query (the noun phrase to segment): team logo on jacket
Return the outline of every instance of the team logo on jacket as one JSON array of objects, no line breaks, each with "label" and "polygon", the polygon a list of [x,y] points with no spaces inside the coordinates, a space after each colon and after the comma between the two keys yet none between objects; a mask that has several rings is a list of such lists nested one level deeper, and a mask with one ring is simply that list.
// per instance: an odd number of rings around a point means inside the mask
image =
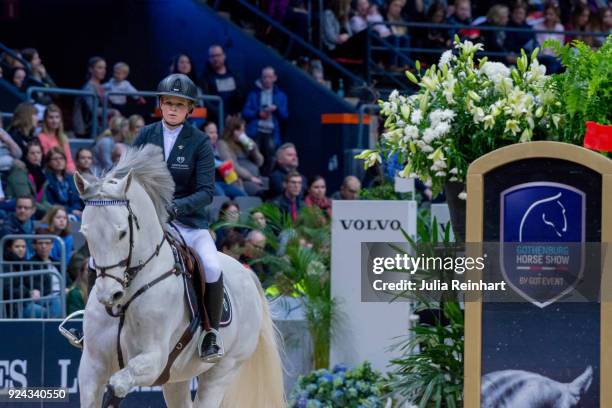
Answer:
[{"label": "team logo on jacket", "polygon": [[502,246],[500,256],[500,264],[505,281],[521,296],[540,308],[544,308],[573,290],[582,277],[584,268],[584,251],[586,200],[584,192],[565,184],[549,182],[532,182],[514,186],[501,193],[500,220],[500,239]]},{"label": "team logo on jacket", "polygon": [[182,156],[178,156],[180,157],[177,157],[177,162],[180,164],[184,163],[185,159],[186,158]]}]

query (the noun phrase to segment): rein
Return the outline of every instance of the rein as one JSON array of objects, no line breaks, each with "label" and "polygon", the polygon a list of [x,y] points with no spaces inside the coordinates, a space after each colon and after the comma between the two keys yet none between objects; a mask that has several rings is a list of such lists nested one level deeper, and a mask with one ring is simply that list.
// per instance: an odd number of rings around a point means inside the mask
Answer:
[{"label": "rein", "polygon": [[[122,370],[125,366],[121,344],[121,332],[124,325],[126,312],[133,301],[152,287],[172,276],[183,276],[185,295],[187,299],[191,298],[189,292],[193,290],[189,273],[185,269],[176,249],[168,238],[166,233],[162,233],[162,239],[153,252],[144,262],[140,262],[137,266],[130,266],[132,258],[134,243],[134,232],[133,225],[140,229],[137,217],[132,211],[129,200],[89,200],[85,201],[86,206],[124,206],[128,209],[129,239],[129,251],[127,257],[116,264],[107,266],[97,266],[94,259],[94,268],[100,271],[96,278],[112,278],[121,284],[123,288],[127,289],[137,274],[150,262],[159,255],[161,249],[166,242],[171,247],[175,260],[175,264],[171,269],[139,288],[123,305],[119,305],[116,314],[109,305],[104,308],[111,317],[119,317],[119,321],[116,344],[119,365]],[[171,366],[182,350],[192,339],[199,326],[199,318],[192,309],[188,308],[191,316],[189,324],[171,351],[164,369],[153,385],[161,385],[168,381]],[[108,273],[107,270],[124,267],[123,279]]]}]

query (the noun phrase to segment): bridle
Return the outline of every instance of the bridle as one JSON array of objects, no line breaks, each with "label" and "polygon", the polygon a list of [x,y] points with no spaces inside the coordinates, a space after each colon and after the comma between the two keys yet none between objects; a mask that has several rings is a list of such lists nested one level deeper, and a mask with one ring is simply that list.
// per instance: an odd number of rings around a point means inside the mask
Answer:
[{"label": "bridle", "polygon": [[[114,265],[100,266],[93,259],[94,268],[99,272],[96,278],[110,278],[115,280],[121,284],[124,289],[127,289],[137,274],[154,258],[158,256],[160,251],[166,240],[166,235],[162,234],[161,242],[157,245],[153,253],[144,261],[135,266],[131,266],[134,243],[134,224],[138,231],[140,228],[137,217],[132,211],[129,200],[96,199],[98,200],[86,200],[84,205],[97,207],[112,206],[125,206],[128,211],[128,223],[129,245],[129,251],[127,257]],[[125,268],[123,272],[123,279],[107,272],[109,270],[116,268]]]}]

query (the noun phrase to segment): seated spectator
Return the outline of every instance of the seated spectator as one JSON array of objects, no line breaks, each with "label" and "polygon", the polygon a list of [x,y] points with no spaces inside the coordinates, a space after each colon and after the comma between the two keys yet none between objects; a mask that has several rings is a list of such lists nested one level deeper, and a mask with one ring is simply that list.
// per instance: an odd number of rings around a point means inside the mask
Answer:
[{"label": "seated spectator", "polygon": [[76,154],[76,170],[82,175],[93,175],[92,169],[93,159],[93,154],[91,150],[86,148],[80,148]]},{"label": "seated spectator", "polygon": [[[239,185],[240,184],[235,169],[232,175],[220,174],[215,179],[215,196],[226,196],[232,199],[239,196],[245,196],[246,194]],[[215,158],[215,167],[218,173],[222,168],[223,162],[219,154],[218,147],[218,132],[217,125],[213,122],[207,122],[204,126],[204,131],[210,140]]]},{"label": "seated spectator", "polygon": [[[407,48],[410,44],[410,39],[408,35],[408,30],[407,26],[403,25],[406,21],[402,15],[402,10],[407,0],[391,0],[388,5],[386,17],[387,21],[390,23],[390,28],[392,35],[390,39],[397,48]],[[396,53],[392,53],[390,63],[391,67],[404,68],[411,63],[409,60],[403,57],[399,57]],[[406,50],[401,53],[407,54]]]},{"label": "seated spectator", "polygon": [[70,173],[74,173],[76,169],[72,156],[68,139],[64,132],[64,128],[62,116],[62,112],[58,106],[54,104],[49,104],[44,112],[42,131],[37,135],[43,151],[43,155],[47,153],[52,147],[58,147],[62,148],[67,159],[66,167],[66,171]]},{"label": "seated spectator", "polygon": [[11,170],[13,166],[16,162],[15,161],[21,158],[23,152],[17,144],[9,134],[0,126],[0,173],[6,175]]},{"label": "seated spectator", "polygon": [[[126,79],[129,75],[130,69],[129,65],[124,62],[117,62],[113,67],[113,75],[110,80],[102,85],[106,92],[135,92],[139,91]],[[120,110],[126,106],[127,102],[127,95],[109,95],[109,101],[111,102],[112,106]],[[140,103],[145,103],[145,99],[140,96],[132,96],[132,98]]]},{"label": "seated spectator", "polygon": [[[485,52],[488,52],[509,54],[512,51],[506,48],[507,45],[506,40],[507,32],[504,30],[487,30],[482,32]],[[509,20],[509,9],[506,5],[497,4],[492,6],[487,15],[486,25],[500,28],[507,27]],[[497,61],[508,64],[514,64],[516,61],[516,55],[509,55],[505,56],[493,55],[489,56],[489,60]]]},{"label": "seated spectator", "polygon": [[66,158],[62,149],[58,147],[53,147],[45,156],[47,186],[46,191],[47,199],[50,204],[64,206],[67,210],[69,215],[80,217],[82,213],[82,204],[75,186],[72,175],[66,172]]},{"label": "seated spectator", "polygon": [[528,30],[528,31],[521,32],[509,31],[506,35],[505,48],[515,53],[519,54],[522,48],[528,53],[529,53],[535,49],[537,45],[536,44],[535,36],[530,25],[526,23],[527,9],[527,4],[519,0],[512,7],[510,21],[507,27]]},{"label": "seated spectator", "polygon": [[125,154],[127,150],[127,145],[123,143],[116,143],[113,148],[111,157],[113,165],[114,165],[119,161],[123,154]]},{"label": "seated spectator", "polygon": [[34,197],[36,210],[35,218],[38,219],[43,216],[50,207],[46,197],[46,176],[42,164],[42,148],[36,140],[27,144],[25,152],[25,162],[26,170],[18,166],[14,166],[8,177],[6,194],[10,197]]},{"label": "seated spectator", "polygon": [[319,208],[326,213],[331,217],[332,207],[331,201],[326,195],[326,184],[325,179],[321,176],[318,175],[311,178],[308,185],[307,194],[304,200],[306,206],[311,207],[315,206]]},{"label": "seated spectator", "polygon": [[[446,23],[452,25],[458,25],[456,26],[464,25],[468,26],[472,24],[471,5],[471,0],[456,0],[454,3],[454,10],[452,14],[448,17]],[[470,38],[471,36],[469,31],[465,29],[451,29],[448,34],[450,39],[454,38],[455,34],[458,34],[461,39]]]},{"label": "seated spectator", "polygon": [[112,153],[116,143],[123,143],[129,128],[129,124],[128,120],[121,116],[114,116],[109,123],[109,128],[104,131],[97,139],[93,149],[93,153],[94,165],[100,172],[109,170],[113,166]]},{"label": "seated spectator", "polygon": [[[170,74],[178,73],[186,75],[192,80],[194,84],[198,84],[198,81],[196,77],[196,71],[193,65],[192,58],[188,55],[184,53],[181,53],[173,57],[170,68]],[[203,90],[197,85],[197,92],[198,96],[203,95]],[[196,106],[203,106],[201,99],[196,102]]]},{"label": "seated spectator", "polygon": [[83,260],[78,270],[78,273],[72,285],[68,291],[66,301],[66,309],[67,315],[80,310],[84,310],[87,303],[88,295],[88,260]]},{"label": "seated spectator", "polygon": [[332,200],[358,200],[361,187],[361,183],[359,179],[354,176],[350,175],[345,177],[341,186],[340,190],[333,194],[331,197]]},{"label": "seated spectator", "polygon": [[258,230],[263,231],[266,229],[267,225],[267,221],[265,216],[261,211],[255,210],[251,212],[250,218],[252,223]]},{"label": "seated spectator", "polygon": [[[209,46],[208,53],[208,63],[202,77],[202,88],[209,94],[218,95],[223,100],[224,115],[235,115],[240,113],[244,104],[244,99],[241,90],[243,88],[240,79],[226,64],[226,56],[222,47],[217,44]],[[208,119],[213,120],[218,118],[217,106],[207,105],[212,114]]]},{"label": "seated spectator", "polygon": [[[269,179],[270,187],[269,194],[271,197],[275,197],[283,193],[283,183],[286,175],[292,171],[298,171],[299,161],[296,149],[294,143],[286,143],[279,147],[276,153],[276,161],[274,169],[270,174]],[[306,180],[304,176],[302,176],[302,183],[304,190],[306,186]]]},{"label": "seated spectator", "polygon": [[283,193],[271,201],[273,204],[277,206],[280,210],[290,216],[291,219],[294,223],[297,219],[298,214],[302,207],[304,207],[304,203],[300,198],[302,191],[302,176],[296,171],[291,171],[284,177],[283,189]]},{"label": "seated spectator", "polygon": [[[11,273],[20,272],[29,269],[23,262],[27,261],[27,247],[24,239],[15,239],[6,241],[6,250],[4,253],[4,266],[2,271],[5,273]],[[26,284],[25,278],[3,279],[3,300],[7,301],[23,299],[29,297],[29,290]],[[11,305],[6,305],[6,317],[13,318],[18,317],[18,309],[20,306],[15,307]]]},{"label": "seated spectator", "polygon": [[[45,215],[41,221],[46,224],[50,234],[59,236],[63,240],[65,251],[65,260],[67,263],[72,254],[74,246],[68,216],[63,206],[53,205]],[[62,260],[62,255],[61,246],[58,241],[54,241],[50,256],[57,260]]]},{"label": "seated spectator", "polygon": [[[73,126],[75,134],[79,137],[89,137],[95,119],[100,127],[102,123],[102,102],[105,96],[105,90],[102,84],[106,76],[106,61],[101,57],[96,56],[90,58],[88,62],[88,80],[82,88],[83,91],[95,93],[96,97],[88,97],[84,96],[76,98],[73,113]],[[93,117],[94,106],[96,109],[96,118]]]},{"label": "seated spectator", "polygon": [[[57,87],[51,76],[47,72],[45,66],[44,66],[37,50],[33,48],[25,48],[21,53],[24,59],[30,63],[31,73],[30,77],[33,81],[33,85],[47,87]],[[52,97],[48,94],[40,93],[36,93],[33,95],[36,102],[45,105],[52,103]]]},{"label": "seated spectator", "polygon": [[[232,201],[228,201],[223,203],[220,209],[218,223],[229,223],[234,224],[239,222],[240,218],[240,210],[239,205]],[[224,238],[226,234],[230,231],[238,231],[237,227],[229,226],[222,226],[215,230],[216,236],[216,244],[218,249],[221,250],[221,245]]]},{"label": "seated spectator", "polygon": [[386,38],[391,35],[391,31],[387,25],[381,23],[384,23],[384,18],[380,13],[377,4],[371,4],[368,9],[367,22],[373,24],[372,29],[375,33],[377,33],[380,38]]},{"label": "seated spectator", "polygon": [[369,0],[357,0],[356,5],[356,11],[354,16],[350,18],[349,22],[352,32],[355,34],[367,29],[368,25],[368,21],[367,21],[370,4]]},{"label": "seated spectator", "polygon": [[16,67],[11,73],[11,82],[20,92],[25,93],[27,89],[26,82],[27,73],[25,69],[21,67]]},{"label": "seated spectator", "polygon": [[251,230],[246,237],[243,251],[239,259],[242,264],[247,265],[250,269],[254,271],[264,286],[269,286],[268,281],[274,276],[271,276],[271,272],[263,262],[256,262],[265,255],[266,243],[266,237],[260,230]]},{"label": "seated spectator", "polygon": [[275,85],[277,78],[273,67],[268,66],[263,68],[260,80],[256,81],[257,89],[249,93],[242,114],[247,123],[246,132],[249,136],[255,140],[264,158],[264,167],[262,173],[267,175],[271,169],[274,152],[281,142],[280,124],[288,118],[288,108],[286,95]]},{"label": "seated spectator", "polygon": [[145,125],[144,119],[141,115],[133,114],[128,119],[128,131],[125,138],[124,143],[131,145],[140,131]]},{"label": "seated spectator", "polygon": [[[31,197],[23,196],[25,197],[16,197],[15,213],[9,213],[2,226],[2,232],[0,236],[12,234],[26,235],[35,233],[33,218],[35,212],[34,201]],[[32,252],[28,251],[28,255]]]},{"label": "seated spectator", "polygon": [[230,229],[227,233],[222,240],[220,246],[220,250],[225,254],[230,256],[239,261],[245,244],[245,239],[243,235],[236,231]]},{"label": "seated spectator", "polygon": [[262,191],[263,183],[259,175],[259,167],[263,165],[264,159],[258,148],[256,143],[245,134],[245,123],[243,119],[239,117],[230,116],[227,118],[222,139],[217,142],[217,148],[220,160],[225,161],[231,161],[236,172],[239,178],[237,185],[241,188],[249,195],[257,195]]},{"label": "seated spectator", "polygon": [[[24,306],[24,317],[28,318],[57,318],[61,317],[61,283],[56,276],[49,274],[41,274],[26,282],[31,283],[30,290],[30,296],[33,301],[28,303]],[[58,270],[53,263],[57,261],[50,257],[52,245],[52,240],[48,238],[36,237],[33,244],[35,254],[28,261],[37,263],[32,266],[32,270]],[[38,235],[46,235],[50,233],[47,229],[41,228],[36,231]],[[41,297],[49,297],[43,301]]]},{"label": "seated spectator", "polygon": [[600,9],[597,16],[597,20],[593,27],[595,31],[599,31],[605,35],[594,37],[594,47],[601,47],[605,43],[606,37],[612,33],[612,5],[607,7]]},{"label": "seated spectator", "polygon": [[329,7],[324,10],[322,20],[322,41],[327,50],[331,52],[335,52],[336,48],[346,43],[351,37],[353,33],[349,21],[348,17],[350,13],[350,1],[342,0],[333,0],[329,2]]},{"label": "seated spectator", "polygon": [[[451,42],[448,29],[438,28],[415,29],[415,40],[417,45],[422,48],[431,49],[439,49],[441,53],[424,53],[419,56],[419,60],[428,64],[433,64],[437,62],[443,50],[450,48]],[[441,24],[445,23],[446,17],[446,8],[443,3],[436,1],[429,7],[424,21],[433,24]]]},{"label": "seated spectator", "polygon": [[[592,29],[591,12],[588,6],[584,4],[577,3],[571,13],[569,23],[565,26],[566,31],[589,32],[593,31]],[[566,35],[565,42],[569,43],[574,40],[579,40],[590,46],[594,46],[594,40],[591,36],[570,35]]]},{"label": "seated spectator", "polygon": [[26,150],[26,144],[35,139],[34,132],[38,122],[37,110],[32,103],[26,102],[18,104],[14,111],[11,123],[8,129],[8,132],[22,151],[22,152]]},{"label": "seated spectator", "polygon": [[[556,40],[563,44],[565,39],[563,32],[564,28],[560,21],[560,10],[557,4],[553,2],[546,4],[544,11],[544,21],[541,23],[535,26],[535,30],[546,30],[559,32],[559,34],[551,33],[536,33],[536,40],[541,48],[546,40],[551,39]],[[538,57],[538,59],[542,64],[546,66],[547,73],[552,74],[561,72],[563,68],[553,49],[549,48],[542,48]]]}]

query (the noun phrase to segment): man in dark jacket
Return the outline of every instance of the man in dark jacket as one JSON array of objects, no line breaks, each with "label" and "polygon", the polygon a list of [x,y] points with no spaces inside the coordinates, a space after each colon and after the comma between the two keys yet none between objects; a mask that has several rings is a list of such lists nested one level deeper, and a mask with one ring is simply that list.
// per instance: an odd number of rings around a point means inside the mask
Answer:
[{"label": "man in dark jacket", "polygon": [[[223,100],[224,112],[224,116],[231,115],[235,115],[241,112],[244,101],[241,91],[241,82],[239,78],[225,63],[226,57],[223,49],[220,45],[216,44],[210,46],[208,52],[208,65],[202,76],[201,87],[206,93],[220,96]],[[218,115],[215,105],[207,105],[213,116]],[[212,116],[208,120],[215,120]]]},{"label": "man in dark jacket", "polygon": [[[61,284],[56,275],[47,274],[37,275],[30,280],[26,279],[26,285],[30,290],[30,297],[34,300],[24,306],[24,317],[49,318],[60,318],[62,313],[61,306]],[[52,238],[42,237],[34,239],[34,247],[35,255],[27,261],[37,263],[32,266],[32,270],[46,270],[57,271],[50,254],[53,244]],[[50,235],[49,229],[39,229],[36,234],[43,235]],[[46,300],[39,300],[44,297]]]},{"label": "man in dark jacket", "polygon": [[302,177],[297,171],[290,171],[285,177],[283,185],[284,185],[284,192],[273,200],[272,203],[277,206],[280,210],[289,215],[294,222],[296,221],[299,211],[304,207],[304,203],[300,198],[302,187]]},{"label": "man in dark jacket", "polygon": [[[34,234],[34,223],[32,218],[36,210],[34,206],[34,201],[32,197],[23,196],[16,199],[16,209],[15,213],[9,213],[8,217],[5,219],[0,236],[3,236],[11,234],[17,234],[21,235],[26,234]],[[33,253],[31,245],[28,245],[27,254],[29,257]]]},{"label": "man in dark jacket", "polygon": [[[207,135],[186,123],[187,117],[192,110],[197,99],[197,87],[185,74],[172,74],[161,81],[158,87],[159,102],[163,117],[162,121],[144,127],[134,142],[135,147],[150,143],[161,147],[169,170],[175,183],[174,201],[168,209],[173,226],[181,235],[186,243],[198,253],[206,272],[205,305],[212,330],[202,333],[199,344],[200,356],[207,362],[216,362],[222,357],[224,352],[218,329],[221,316],[223,300],[223,278],[215,244],[208,230],[208,219],[205,207],[211,203],[214,191],[214,156],[210,141]],[[206,316],[202,316],[203,329]]]},{"label": "man in dark jacket", "polygon": [[242,116],[247,122],[246,133],[258,143],[259,149],[265,158],[263,173],[266,174],[270,171],[272,164],[272,158],[276,149],[281,143],[280,124],[288,118],[288,111],[287,98],[284,92],[279,89],[275,85],[277,78],[273,67],[265,67],[262,71],[261,77],[257,84],[258,88],[250,92],[242,112]]},{"label": "man in dark jacket", "polygon": [[[284,189],[283,183],[287,174],[292,171],[298,172],[299,159],[295,145],[292,143],[285,143],[276,151],[276,160],[274,170],[270,173],[269,180],[269,197],[273,198],[283,193]],[[303,195],[307,184],[305,177],[302,174],[302,188],[301,195]]]}]

